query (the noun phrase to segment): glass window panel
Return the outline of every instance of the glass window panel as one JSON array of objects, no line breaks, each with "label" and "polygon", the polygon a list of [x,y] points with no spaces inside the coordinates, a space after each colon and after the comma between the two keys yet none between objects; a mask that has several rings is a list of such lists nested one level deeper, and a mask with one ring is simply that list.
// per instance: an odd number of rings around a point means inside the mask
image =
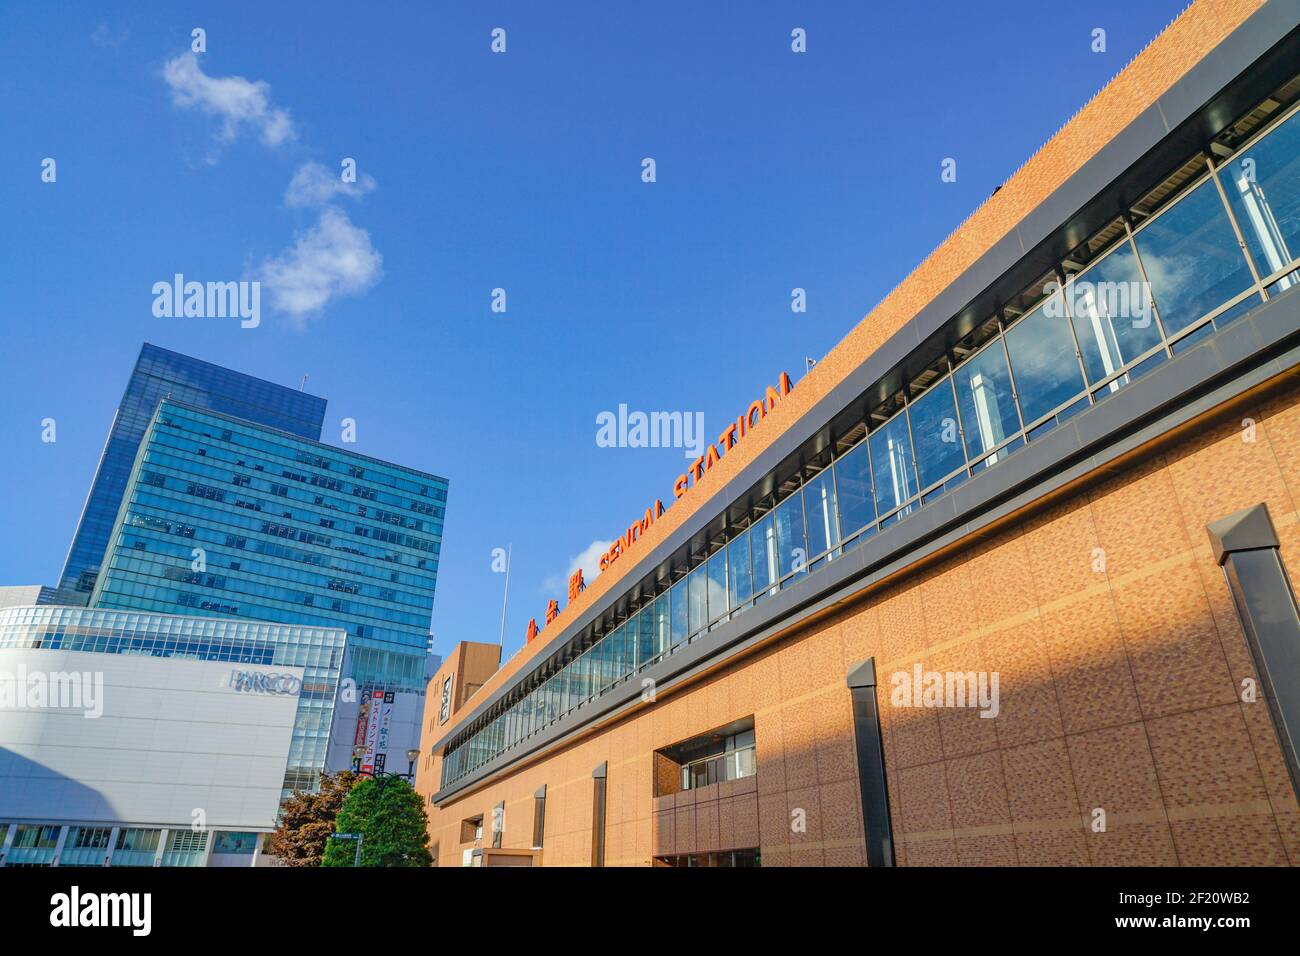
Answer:
[{"label": "glass window panel", "polygon": [[586,675],[584,689],[588,697],[598,694],[601,688],[602,676],[600,669],[601,665],[599,656],[596,652],[599,645],[599,642],[586,651],[582,657],[585,661]]},{"label": "glass window panel", "polygon": [[595,694],[603,693],[613,681],[615,676],[616,648],[611,635],[607,635],[592,646],[588,653],[592,655],[592,666],[597,675],[593,690]]},{"label": "glass window panel", "polygon": [[750,530],[753,589],[755,595],[764,595],[778,580],[774,516],[770,512]]},{"label": "glass window panel", "polygon": [[621,645],[622,633],[616,631],[606,636],[602,641],[607,647],[606,653],[607,669],[607,683],[612,683],[618,680],[625,673],[622,668],[622,649]]},{"label": "glass window panel", "polygon": [[590,686],[592,695],[597,695],[601,693],[607,683],[605,658],[606,646],[605,641],[600,641],[593,645],[586,653],[590,660],[591,681]]},{"label": "glass window panel", "polygon": [[628,631],[626,627],[620,627],[616,632],[615,638],[619,656],[619,676],[629,675],[635,671],[635,642],[633,637]]},{"label": "glass window panel", "polygon": [[[1020,426],[1014,402],[1007,363],[1001,340],[996,340],[954,372],[953,379],[957,394],[967,455],[974,461],[1018,431]],[[990,457],[989,465],[1008,452],[1004,451]]]},{"label": "glass window panel", "polygon": [[541,684],[531,693],[533,712],[531,724],[531,730],[536,731],[543,727],[545,723],[545,710],[546,704],[545,689],[545,685]]},{"label": "glass window panel", "polygon": [[521,740],[529,734],[531,730],[531,708],[529,696],[522,698],[516,706],[516,739]]},{"label": "glass window panel", "polygon": [[687,585],[686,581],[682,580],[672,587],[669,593],[671,597],[671,642],[674,647],[686,639],[688,632],[688,612]]},{"label": "glass window panel", "polygon": [[590,677],[591,660],[589,653],[583,653],[569,665],[570,676],[569,693],[569,709],[572,710],[592,695]]},{"label": "glass window panel", "polygon": [[600,657],[597,651],[601,643],[598,642],[583,653],[578,660],[578,666],[575,670],[578,680],[575,694],[576,700],[575,705],[599,693],[602,679]]},{"label": "glass window panel", "polygon": [[656,656],[665,653],[670,645],[670,595],[666,592],[657,598],[654,605],[655,611],[654,624],[655,628],[654,651]]},{"label": "glass window panel", "polygon": [[[920,486],[926,489],[964,465],[964,457],[951,380],[946,379],[934,385],[908,407]],[[844,494],[841,486],[841,501]]]},{"label": "glass window panel", "polygon": [[796,491],[793,495],[780,504],[776,510],[776,525],[780,576],[784,577],[794,572],[797,564],[800,574],[806,573],[808,556],[804,530],[803,495],[802,491]]},{"label": "glass window panel", "polygon": [[552,681],[548,679],[541,687],[539,691],[540,698],[539,705],[541,709],[540,720],[540,726],[548,725],[552,719]]},{"label": "glass window panel", "polygon": [[641,664],[654,660],[658,653],[658,619],[657,601],[651,600],[644,607],[640,615],[640,643],[643,653],[638,659]]},{"label": "glass window panel", "polygon": [[607,636],[599,642],[602,648],[603,680],[603,687],[608,688],[618,677],[618,657],[617,648],[611,637]]},{"label": "glass window panel", "polygon": [[1214,184],[1208,179],[1136,234],[1135,239],[1166,333],[1172,335],[1246,289],[1253,280]]},{"label": "glass window panel", "polygon": [[[1132,245],[1125,238],[1113,252],[1066,284],[1067,301],[1089,381],[1094,383],[1108,377],[1162,341]],[[1109,384],[1110,391],[1117,390],[1129,380],[1124,376]]]},{"label": "glass window panel", "polygon": [[834,463],[840,531],[844,537],[850,536],[866,525],[873,524],[876,518],[875,502],[872,488],[868,442],[863,440]]},{"label": "glass window panel", "polygon": [[[908,421],[905,413],[900,414],[872,434],[868,439],[876,474],[875,491],[877,510],[880,514],[887,514],[914,496],[917,491],[911,442],[908,432]],[[902,513],[911,513],[909,508]]]},{"label": "glass window panel", "polygon": [[752,581],[749,550],[749,532],[748,530],[728,544],[728,562],[730,577],[730,602],[732,607],[737,607],[749,601],[752,596]]},{"label": "glass window panel", "polygon": [[1066,402],[1084,388],[1072,335],[1065,318],[1062,295],[1058,292],[1023,318],[1006,332],[1005,339],[1025,423],[1032,423]]},{"label": "glass window panel", "polygon": [[636,654],[636,661],[638,668],[654,657],[653,638],[653,605],[639,612],[631,618],[626,626],[629,632],[634,635],[637,647]]},{"label": "glass window panel", "polygon": [[805,484],[804,501],[808,547],[808,557],[810,562],[838,544],[840,539],[837,517],[836,495],[832,469],[827,468]]},{"label": "glass window panel", "polygon": [[556,716],[562,716],[569,711],[568,698],[569,672],[567,667],[555,674]]},{"label": "glass window panel", "polygon": [[560,712],[560,697],[559,690],[560,682],[558,672],[549,678],[546,684],[545,704],[546,708],[546,719],[548,723],[557,718]]},{"label": "glass window panel", "polygon": [[591,656],[589,652],[581,655],[574,663],[574,683],[573,694],[576,699],[575,703],[580,703],[592,695],[591,684]]},{"label": "glass window panel", "polygon": [[708,565],[707,598],[707,612],[710,623],[726,613],[728,609],[728,580],[726,559],[727,551],[725,546],[709,558]]},{"label": "glass window panel", "polygon": [[532,712],[529,718],[529,732],[541,730],[542,724],[546,722],[546,703],[545,684],[541,684],[528,695]]},{"label": "glass window panel", "polygon": [[[1217,315],[1213,323],[1216,328],[1222,328],[1239,318],[1261,303],[1261,297],[1257,294],[1251,294],[1241,301]],[[1281,282],[1273,284],[1270,288],[1270,294],[1277,295],[1281,287]]]},{"label": "glass window panel", "polygon": [[[1235,216],[1261,276],[1270,275],[1290,264],[1300,255],[1300,112],[1293,115],[1246,151],[1221,167],[1220,178]],[[1300,282],[1300,274],[1292,272],[1279,281],[1276,291],[1280,292]]]},{"label": "glass window panel", "polygon": [[687,577],[688,595],[688,633],[693,635],[701,630],[707,624],[707,567],[702,564],[691,572]]}]

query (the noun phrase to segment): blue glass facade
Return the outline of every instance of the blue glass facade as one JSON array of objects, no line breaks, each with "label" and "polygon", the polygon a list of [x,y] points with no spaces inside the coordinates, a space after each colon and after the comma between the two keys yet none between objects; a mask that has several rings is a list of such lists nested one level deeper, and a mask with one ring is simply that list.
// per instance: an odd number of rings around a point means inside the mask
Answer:
[{"label": "blue glass facade", "polygon": [[160,400],[169,396],[194,406],[211,409],[277,428],[305,438],[320,439],[326,400],[145,343],[120,403],[60,579],[60,587],[90,593],[142,438]]},{"label": "blue glass facade", "polygon": [[1255,306],[1300,282],[1300,108],[1295,106],[1221,160],[1199,154],[1019,295],[977,324],[975,330],[893,394],[870,388],[863,414],[790,477],[728,525],[706,553],[694,554],[668,577],[657,572],[616,594],[605,615],[448,741],[442,767],[443,786],[461,779],[592,700],[799,580],[1042,437],[1076,413],[1105,400],[1165,360],[1233,322]]},{"label": "blue glass facade", "polygon": [[144,433],[91,602],[94,607],[156,611],[346,629],[349,640],[348,676],[362,686],[421,693],[447,494],[447,480],[165,398]]},{"label": "blue glass facade", "polygon": [[176,615],[53,606],[0,608],[0,648],[29,648],[162,657],[177,657],[244,664],[297,666],[305,669],[295,718],[284,782],[284,797],[295,789],[313,789],[325,767],[330,731],[347,638],[341,628],[274,624]]}]

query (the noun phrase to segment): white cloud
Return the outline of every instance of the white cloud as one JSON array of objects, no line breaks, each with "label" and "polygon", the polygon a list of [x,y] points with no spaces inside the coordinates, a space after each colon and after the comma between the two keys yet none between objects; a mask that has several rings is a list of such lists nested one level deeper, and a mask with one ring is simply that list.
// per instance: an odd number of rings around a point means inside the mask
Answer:
[{"label": "white cloud", "polygon": [[304,207],[321,205],[330,201],[335,195],[343,195],[358,199],[375,188],[375,179],[363,172],[354,183],[344,182],[339,174],[332,172],[320,163],[308,162],[301,166],[295,173],[286,192],[285,203],[291,207]]},{"label": "white cloud", "polygon": [[584,580],[589,586],[599,573],[599,559],[612,545],[612,540],[595,540],[569,562],[568,570],[561,576],[550,576],[543,583],[543,590],[547,595],[560,598],[567,597],[569,579],[578,568],[582,567]]},{"label": "white cloud", "polygon": [[315,227],[296,238],[294,244],[278,257],[264,261],[260,268],[260,279],[276,309],[296,319],[303,320],[317,313],[335,297],[359,294],[378,282],[382,275],[382,256],[372,245],[367,231],[353,225],[345,213],[334,207],[325,207]]},{"label": "white cloud", "polygon": [[185,53],[168,60],[164,65],[163,76],[171,90],[173,102],[181,108],[196,107],[222,119],[222,139],[235,140],[243,126],[250,126],[259,130],[262,142],[269,146],[277,146],[294,138],[295,132],[287,110],[270,105],[270,85],[262,81],[252,81],[239,76],[211,77],[204,73],[195,54]]}]

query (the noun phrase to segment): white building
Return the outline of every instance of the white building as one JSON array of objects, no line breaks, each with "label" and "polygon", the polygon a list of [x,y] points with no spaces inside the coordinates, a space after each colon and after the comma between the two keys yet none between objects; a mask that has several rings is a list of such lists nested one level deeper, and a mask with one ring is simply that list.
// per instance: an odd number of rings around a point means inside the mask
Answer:
[{"label": "white building", "polygon": [[[69,616],[66,608],[0,610],[0,865],[117,865],[256,866],[265,835],[273,830],[302,708],[324,698],[331,707],[321,716],[328,727],[336,686],[316,686],[307,661],[328,648],[335,674],[342,659],[343,631],[283,627],[293,636],[265,633],[266,625],[119,612],[89,612]],[[291,646],[296,641],[304,648],[303,664],[266,648]]]}]

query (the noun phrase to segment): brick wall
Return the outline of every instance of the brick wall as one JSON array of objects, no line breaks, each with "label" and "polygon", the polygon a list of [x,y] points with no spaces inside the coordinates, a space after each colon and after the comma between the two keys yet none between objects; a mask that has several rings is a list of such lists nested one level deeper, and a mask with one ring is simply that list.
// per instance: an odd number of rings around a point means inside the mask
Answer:
[{"label": "brick wall", "polygon": [[[1264,701],[1242,703],[1238,689],[1255,673],[1232,601],[1208,543],[1205,524],[1263,500],[1271,512],[1293,582],[1300,564],[1300,388],[1293,377],[1283,390],[1258,394],[1193,425],[1099,481],[1074,489],[990,536],[895,580],[835,617],[802,626],[762,651],[476,793],[431,810],[433,838],[441,842],[443,864],[459,863],[459,821],[506,799],[506,848],[531,845],[534,790],[548,785],[545,865],[587,865],[590,857],[591,769],[608,760],[607,864],[646,865],[665,847],[701,846],[698,828],[722,824],[673,804],[672,834],[654,796],[654,751],[752,713],[756,730],[758,822],[764,865],[862,865],[864,861],[847,673],[853,663],[874,656],[897,858],[901,865],[1012,864],[1281,865],[1300,862],[1300,815]],[[920,662],[926,670],[999,672],[1000,714],[980,719],[975,710],[891,707],[889,675]],[[1095,834],[1088,826],[1094,807],[1106,810],[1107,831]]]}]

